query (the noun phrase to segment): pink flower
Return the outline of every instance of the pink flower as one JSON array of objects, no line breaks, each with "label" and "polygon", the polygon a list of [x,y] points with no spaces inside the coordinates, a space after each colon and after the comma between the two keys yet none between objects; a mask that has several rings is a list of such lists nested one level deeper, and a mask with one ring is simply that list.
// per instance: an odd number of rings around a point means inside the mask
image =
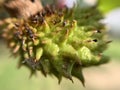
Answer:
[{"label": "pink flower", "polygon": [[78,0],[57,0],[57,5],[60,9],[61,8],[65,7],[72,8],[76,5],[77,1]]}]

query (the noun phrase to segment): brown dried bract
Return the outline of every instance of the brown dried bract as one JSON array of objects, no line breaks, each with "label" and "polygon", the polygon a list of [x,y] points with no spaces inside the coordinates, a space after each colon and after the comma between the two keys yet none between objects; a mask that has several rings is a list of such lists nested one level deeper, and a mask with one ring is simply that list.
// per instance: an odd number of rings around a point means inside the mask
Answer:
[{"label": "brown dried bract", "polygon": [[4,6],[5,8],[12,17],[25,18],[25,19],[30,17],[30,16],[35,14],[39,11],[42,10],[43,7],[42,6],[41,2],[38,0],[7,0],[6,2],[5,0]]}]

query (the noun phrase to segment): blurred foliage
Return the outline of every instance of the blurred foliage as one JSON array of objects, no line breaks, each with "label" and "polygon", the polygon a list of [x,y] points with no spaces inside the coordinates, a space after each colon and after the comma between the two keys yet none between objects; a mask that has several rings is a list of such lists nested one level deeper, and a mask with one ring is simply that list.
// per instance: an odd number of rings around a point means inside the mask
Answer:
[{"label": "blurred foliage", "polygon": [[120,7],[120,0],[100,0],[99,9],[104,13],[106,13],[112,10],[112,9]]},{"label": "blurred foliage", "polygon": [[[111,0],[98,0],[99,4],[99,9],[104,13],[106,13],[110,11],[115,8],[120,7],[120,0],[113,0],[115,1]],[[42,0],[43,4],[46,5],[46,3],[52,3],[57,0]],[[83,0],[77,0],[79,4],[77,5],[83,6],[84,4],[83,5]]]},{"label": "blurred foliage", "polygon": [[110,57],[110,58],[114,58],[116,60],[120,60],[120,47],[119,49],[120,44],[120,40],[118,39],[111,39],[113,40],[111,44],[110,42],[108,49],[103,53],[106,55]]}]

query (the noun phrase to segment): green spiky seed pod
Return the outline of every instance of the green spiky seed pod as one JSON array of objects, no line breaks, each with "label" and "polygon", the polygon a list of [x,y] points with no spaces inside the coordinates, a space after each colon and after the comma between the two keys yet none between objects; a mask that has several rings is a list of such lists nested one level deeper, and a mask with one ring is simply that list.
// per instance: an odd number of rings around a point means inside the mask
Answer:
[{"label": "green spiky seed pod", "polygon": [[84,86],[84,78],[82,74],[82,68],[88,66],[96,65],[102,63],[104,58],[106,62],[108,60],[102,53],[106,48],[108,42],[106,38],[106,30],[104,25],[99,22],[102,18],[102,17],[101,13],[96,9],[90,8],[81,9],[80,11],[74,12],[72,13],[76,13],[73,15],[69,14],[69,16],[67,10],[59,10],[52,7],[45,7],[44,10],[26,20],[22,19],[11,19],[7,24],[7,28],[3,31],[3,36],[6,40],[13,53],[13,55],[17,55],[16,54],[20,56],[20,61],[19,66],[24,65],[28,67],[32,72],[32,73],[36,71],[41,71],[45,76],[48,74],[53,75],[57,77],[59,81],[60,84],[62,77],[65,77],[73,81],[71,76],[73,76],[79,79],[83,84]]}]

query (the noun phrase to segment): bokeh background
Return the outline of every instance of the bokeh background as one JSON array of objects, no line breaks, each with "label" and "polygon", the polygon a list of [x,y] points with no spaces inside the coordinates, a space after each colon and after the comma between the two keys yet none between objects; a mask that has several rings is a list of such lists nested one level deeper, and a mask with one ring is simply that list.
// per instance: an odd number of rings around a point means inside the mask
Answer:
[{"label": "bokeh background", "polygon": [[[55,77],[47,76],[47,78],[43,77],[39,71],[36,76],[34,76],[31,78],[29,78],[30,73],[28,69],[24,67],[17,69],[17,66],[18,58],[11,57],[10,51],[9,50],[6,46],[2,39],[0,39],[0,90],[120,90],[120,0],[99,0],[99,6],[98,8],[102,11],[105,16],[105,18],[106,19],[102,20],[107,26],[109,30],[108,32],[109,36],[109,39],[112,40],[112,43],[110,43],[108,49],[103,53],[107,55],[111,58],[111,59],[109,63],[95,67],[91,67],[83,69],[83,73],[85,77],[86,83],[86,87],[83,87],[80,81],[74,78],[74,85],[71,81],[64,79],[63,80],[59,86],[57,79]],[[83,7],[88,7],[94,5],[95,5],[96,0],[78,0],[78,4]],[[6,17],[7,16],[6,12],[2,9],[0,7],[0,19],[2,19]],[[54,2],[54,0],[42,0],[43,3],[46,4]],[[1,3],[4,0],[0,0]]]}]

